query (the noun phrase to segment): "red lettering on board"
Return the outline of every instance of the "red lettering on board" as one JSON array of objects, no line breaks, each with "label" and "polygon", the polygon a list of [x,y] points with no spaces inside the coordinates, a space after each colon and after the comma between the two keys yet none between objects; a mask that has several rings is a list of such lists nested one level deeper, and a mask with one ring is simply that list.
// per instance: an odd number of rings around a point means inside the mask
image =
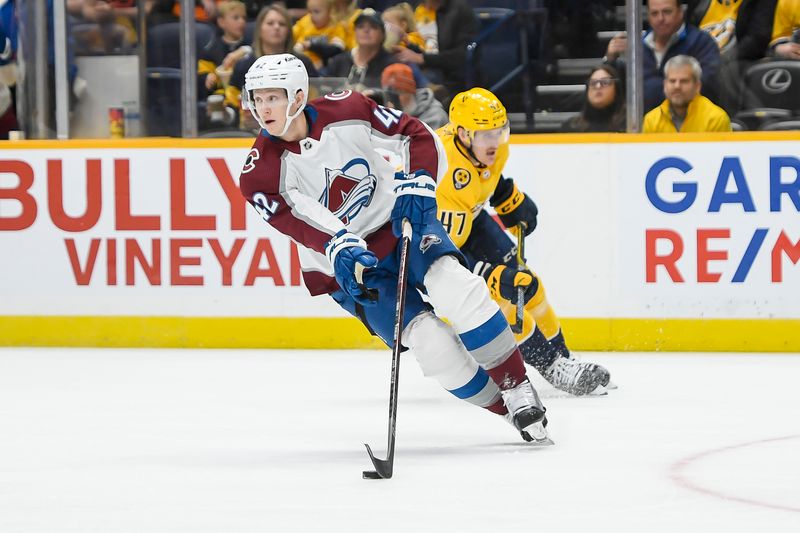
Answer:
[{"label": "red lettering on board", "polygon": [[697,282],[715,282],[719,281],[722,275],[721,273],[708,271],[709,261],[716,260],[727,260],[729,253],[725,250],[709,250],[707,242],[711,239],[726,239],[730,238],[730,229],[697,229]]},{"label": "red lettering on board", "polygon": [[51,218],[55,226],[65,231],[74,232],[86,231],[96,225],[101,214],[102,206],[101,187],[102,189],[101,160],[97,159],[86,160],[86,209],[82,215],[76,217],[72,217],[66,214],[63,204],[63,173],[61,160],[47,160],[47,176],[48,206]]},{"label": "red lettering on board", "polygon": [[781,232],[772,250],[771,257],[772,282],[779,283],[783,280],[782,273],[782,255],[784,254],[789,258],[792,263],[797,264],[800,259],[800,238],[796,243],[792,243],[784,231]]},{"label": "red lettering on board", "polygon": [[81,267],[75,243],[73,239],[65,239],[65,243],[68,256],[76,282],[80,286],[89,285],[100,246],[100,239],[91,239],[90,245],[85,267]]},{"label": "red lettering on board", "polygon": [[170,159],[170,200],[171,228],[174,230],[216,230],[216,221],[214,215],[190,215],[186,213],[186,192],[185,159]]},{"label": "red lettering on board", "polygon": [[[284,286],[285,284],[281,273],[272,247],[268,239],[258,239],[248,271],[245,282],[245,286],[250,286],[254,285],[256,279],[260,277],[269,277],[273,279],[275,286]],[[261,268],[260,265],[262,256],[266,258],[267,264],[266,268]]]},{"label": "red lettering on board", "polygon": [[217,239],[209,239],[208,242],[222,269],[222,286],[232,286],[232,268],[242,248],[245,243],[245,239],[236,239],[232,245],[230,253],[226,254]]},{"label": "red lettering on board", "polygon": [[23,161],[13,160],[2,160],[0,164],[0,174],[5,173],[16,174],[19,179],[19,184],[15,187],[10,189],[0,188],[0,200],[4,199],[17,200],[21,205],[22,211],[17,217],[6,217],[0,216],[0,230],[16,231],[25,229],[31,226],[37,218],[37,206],[35,198],[28,192],[34,181],[34,175],[32,167]]},{"label": "red lettering on board", "polygon": [[130,180],[129,174],[130,170],[130,161],[127,159],[118,160],[114,159],[115,177],[115,210],[116,218],[115,222],[117,230],[160,230],[160,218],[156,215],[131,215]]},{"label": "red lettering on board", "polygon": [[181,252],[185,248],[200,248],[202,245],[202,239],[175,239],[170,241],[171,285],[175,286],[190,285],[203,285],[203,280],[202,276],[184,276],[181,272],[182,266],[190,266],[201,265],[201,258],[196,256],[188,257],[182,256]]},{"label": "red lettering on board", "polygon": [[126,267],[126,285],[131,286],[135,286],[135,263],[138,263],[146,277],[151,285],[161,285],[161,239],[152,239],[151,244],[151,253],[152,261],[148,263],[143,251],[135,239],[125,239],[125,245]]},{"label": "red lettering on board", "polygon": [[[676,265],[677,260],[683,255],[683,242],[681,237],[677,232],[670,230],[647,229],[645,234],[646,280],[649,284],[656,282],[656,268],[660,265],[665,268],[672,281],[677,282],[683,282],[684,280]],[[670,253],[661,256],[657,255],[656,245],[659,239],[666,239],[672,243],[672,249]]]},{"label": "red lettering on board", "polygon": [[231,230],[246,230],[246,202],[240,191],[238,186],[232,176],[224,159],[220,158],[209,158],[208,161],[230,204]]}]

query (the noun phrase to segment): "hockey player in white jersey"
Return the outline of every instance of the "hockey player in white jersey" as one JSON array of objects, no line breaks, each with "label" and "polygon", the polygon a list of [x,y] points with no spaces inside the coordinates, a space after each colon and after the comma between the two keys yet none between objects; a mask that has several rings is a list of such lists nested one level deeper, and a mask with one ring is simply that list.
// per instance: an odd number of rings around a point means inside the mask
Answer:
[{"label": "hockey player in white jersey", "polygon": [[[243,100],[262,128],[245,162],[239,182],[243,196],[268,223],[297,242],[304,281],[312,295],[327,294],[391,347],[392,343],[399,261],[398,245],[402,219],[408,219],[414,230],[409,252],[408,279],[402,345],[410,349],[424,372],[457,397],[506,417],[520,432],[524,440],[549,444],[544,407],[526,374],[522,357],[502,312],[490,296],[484,281],[463,266],[464,259],[438,221],[435,194],[436,180],[448,166],[439,138],[425,124],[397,110],[384,108],[359,93],[346,91],[330,94],[307,103],[308,79],[303,63],[287,53],[260,57],[247,72]],[[402,157],[404,168],[399,173],[379,151],[394,153]],[[356,278],[357,264],[364,267],[362,284]]]}]

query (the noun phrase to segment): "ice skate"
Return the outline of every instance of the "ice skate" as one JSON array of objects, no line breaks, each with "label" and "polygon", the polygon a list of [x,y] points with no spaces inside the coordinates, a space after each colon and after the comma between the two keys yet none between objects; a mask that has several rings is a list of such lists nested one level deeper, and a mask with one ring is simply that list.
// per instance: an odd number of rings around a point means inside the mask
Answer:
[{"label": "ice skate", "polygon": [[501,395],[508,411],[505,417],[518,430],[525,441],[532,442],[537,445],[552,445],[553,441],[549,437],[546,427],[547,421],[545,414],[545,409],[530,381],[526,379],[510,389],[502,390]]},{"label": "ice skate", "polygon": [[543,377],[557,389],[579,396],[592,393],[601,387],[605,388],[610,382],[610,373],[603,367],[596,364],[579,361],[573,358],[559,357],[542,373]]}]

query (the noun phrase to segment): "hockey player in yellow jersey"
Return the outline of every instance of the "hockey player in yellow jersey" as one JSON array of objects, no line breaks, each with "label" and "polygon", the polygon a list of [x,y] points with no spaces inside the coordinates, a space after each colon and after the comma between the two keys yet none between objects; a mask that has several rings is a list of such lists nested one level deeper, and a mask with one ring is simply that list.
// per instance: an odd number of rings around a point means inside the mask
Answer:
[{"label": "hockey player in yellow jersey", "polygon": [[511,178],[501,175],[509,155],[509,126],[505,108],[495,95],[486,89],[474,88],[456,95],[450,104],[449,123],[437,131],[444,145],[449,169],[437,186],[438,215],[453,242],[461,249],[473,271],[485,278],[493,298],[499,303],[509,323],[515,323],[517,298],[521,287],[524,301],[524,317],[522,331],[515,335],[525,361],[536,368],[554,387],[576,395],[602,391],[609,383],[610,373],[602,366],[573,359],[565,343],[558,318],[547,300],[541,280],[526,266],[517,264],[515,243],[485,209],[487,203],[493,207],[501,221],[514,234],[524,228],[524,236],[536,228],[538,210],[534,202],[517,187]]}]

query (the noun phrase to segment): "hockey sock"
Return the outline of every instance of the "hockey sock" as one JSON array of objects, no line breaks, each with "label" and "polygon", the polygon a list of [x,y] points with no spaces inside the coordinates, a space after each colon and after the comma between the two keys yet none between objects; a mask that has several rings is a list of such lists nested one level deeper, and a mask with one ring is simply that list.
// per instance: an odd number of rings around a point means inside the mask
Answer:
[{"label": "hockey sock", "polygon": [[[525,341],[519,347],[525,362],[533,367],[542,374],[560,355],[559,351],[553,343],[548,341],[540,330],[536,328],[532,335]],[[563,335],[559,333],[555,338],[559,338],[563,345]]]},{"label": "hockey sock", "polygon": [[515,348],[513,352],[507,359],[497,366],[486,370],[490,377],[498,386],[502,390],[511,389],[526,378],[526,372],[521,354],[519,349]]},{"label": "hockey sock", "polygon": [[508,413],[508,411],[501,397],[497,401],[490,405],[485,407],[488,411],[502,416]]},{"label": "hockey sock", "polygon": [[565,341],[562,331],[559,328],[558,334],[554,337],[548,340],[550,344],[560,357],[565,357],[569,358],[571,355],[570,351],[567,347]]}]

